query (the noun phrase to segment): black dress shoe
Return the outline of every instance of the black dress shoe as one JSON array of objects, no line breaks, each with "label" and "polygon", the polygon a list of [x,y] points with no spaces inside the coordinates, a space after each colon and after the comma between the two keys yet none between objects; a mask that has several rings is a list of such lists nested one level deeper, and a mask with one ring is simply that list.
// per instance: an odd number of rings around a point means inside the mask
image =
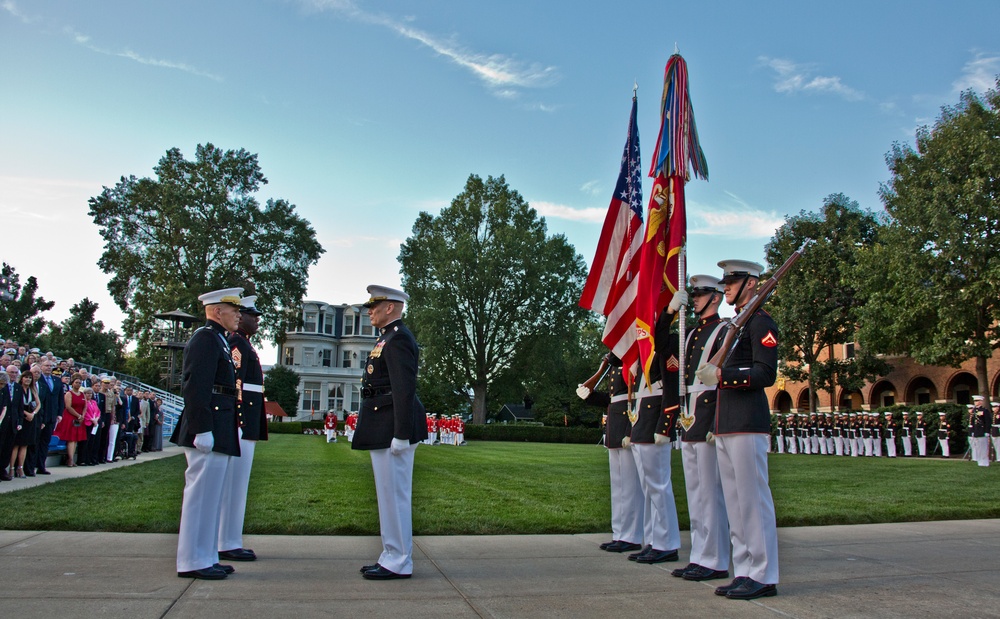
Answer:
[{"label": "black dress shoe", "polygon": [[718,587],[714,591],[716,595],[722,596],[726,596],[728,592],[741,586],[745,581],[750,579],[747,577],[736,577],[732,582],[727,585],[722,586]]},{"label": "black dress shoe", "polygon": [[25,476],[30,477],[35,477],[36,475],[37,474],[33,471],[31,471],[25,470],[24,473]]},{"label": "black dress shoe", "polygon": [[360,569],[360,573],[364,574],[365,572],[370,571],[376,569],[380,567],[380,564],[376,563],[375,564],[362,566]]},{"label": "black dress shoe", "polygon": [[235,561],[253,561],[257,558],[253,550],[241,548],[223,551],[219,551],[218,555],[220,559]]},{"label": "black dress shoe", "polygon": [[613,544],[618,540],[613,540],[611,541],[602,543],[599,547],[602,550],[607,550],[608,547]]},{"label": "black dress shoe", "polygon": [[614,552],[618,553],[636,551],[643,547],[639,544],[626,542],[621,540],[619,540],[608,546],[605,550],[609,552]]},{"label": "black dress shoe", "polygon": [[650,545],[645,546],[640,552],[634,553],[628,555],[628,561],[636,561],[639,557],[643,556],[652,550],[652,546]]},{"label": "black dress shoe", "polygon": [[213,567],[224,572],[228,575],[228,574],[232,574],[236,571],[234,567],[230,565],[225,565],[218,563],[214,563]]},{"label": "black dress shoe", "polygon": [[46,469],[39,469],[35,473],[42,475],[49,475],[52,473]]},{"label": "black dress shoe", "polygon": [[671,572],[671,576],[678,577],[683,577],[686,572],[696,568],[702,567],[699,565],[694,563],[690,563],[682,568],[675,569]]},{"label": "black dress shoe", "polygon": [[684,573],[682,576],[685,580],[694,581],[703,581],[716,579],[729,578],[729,572],[725,570],[713,570],[709,568],[701,566],[696,566],[696,567]]},{"label": "black dress shoe", "polygon": [[725,596],[729,599],[750,600],[762,597],[769,597],[777,595],[776,584],[766,584],[760,583],[750,578],[746,578],[742,585],[728,591]]},{"label": "black dress shoe", "polygon": [[668,551],[664,550],[652,549],[651,551],[636,559],[636,563],[651,564],[666,562],[677,561],[679,555],[677,549]]},{"label": "black dress shoe", "polygon": [[8,473],[5,471],[1,472],[0,473],[0,480],[5,481],[12,481],[13,477]]},{"label": "black dress shoe", "polygon": [[229,575],[224,571],[213,566],[211,567],[197,570],[182,572],[178,572],[178,577],[211,580],[219,580],[224,579]]},{"label": "black dress shoe", "polygon": [[362,574],[365,579],[378,580],[401,579],[406,579],[411,578],[411,574],[400,574],[389,570],[379,565],[377,568],[366,571]]}]

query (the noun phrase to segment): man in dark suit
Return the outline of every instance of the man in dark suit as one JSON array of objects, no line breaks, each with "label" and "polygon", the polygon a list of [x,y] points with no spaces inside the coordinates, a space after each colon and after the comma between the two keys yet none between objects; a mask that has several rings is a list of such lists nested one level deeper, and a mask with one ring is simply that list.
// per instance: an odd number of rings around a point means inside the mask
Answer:
[{"label": "man in dark suit", "polygon": [[416,393],[419,350],[414,337],[401,321],[404,304],[410,297],[402,291],[382,286],[371,285],[367,288],[370,298],[365,304],[372,325],[382,332],[369,356],[362,378],[362,402],[352,449],[369,450],[375,479],[383,551],[375,564],[362,566],[363,578],[374,580],[409,578],[412,574],[412,474],[417,444],[427,438],[425,410]]},{"label": "man in dark suit", "polygon": [[[716,589],[715,593],[731,599],[753,599],[777,594],[778,570],[778,546],[774,505],[768,482],[767,453],[770,431],[770,414],[765,389],[775,382],[777,374],[778,328],[771,316],[759,308],[747,321],[720,368],[705,362],[695,374],[707,385],[718,385],[718,403],[714,430],[719,469],[729,521],[735,579],[730,584]],[[724,270],[722,281],[726,301],[742,313],[755,294],[763,265],[743,260],[727,260],[718,263]]]},{"label": "man in dark suit", "polygon": [[236,330],[239,325],[241,288],[229,288],[204,294],[199,297],[205,308],[207,323],[193,334],[184,351],[181,392],[184,400],[184,407],[170,441],[185,448],[187,464],[178,539],[177,570],[179,577],[216,580],[225,578],[234,571],[232,567],[219,565],[217,543],[223,485],[232,457],[240,457],[240,451],[236,413],[236,378],[226,334]]},{"label": "man in dark suit", "polygon": [[229,335],[228,340],[236,373],[236,383],[239,394],[237,402],[237,417],[240,430],[240,457],[232,459],[224,484],[218,541],[219,559],[241,561],[253,561],[257,558],[253,550],[244,548],[242,538],[247,495],[256,442],[260,440],[267,440],[267,420],[264,412],[263,371],[257,354],[249,340],[258,331],[261,312],[255,307],[256,294],[241,299],[240,320],[237,331]]},{"label": "man in dark suit", "polygon": [[52,363],[47,358],[40,362],[41,376],[37,382],[41,407],[40,427],[38,440],[34,448],[34,454],[30,453],[31,447],[25,461],[26,475],[30,465],[38,474],[49,475],[50,473],[46,468],[46,462],[52,432],[61,416],[64,405],[64,393],[62,383],[52,376]]}]

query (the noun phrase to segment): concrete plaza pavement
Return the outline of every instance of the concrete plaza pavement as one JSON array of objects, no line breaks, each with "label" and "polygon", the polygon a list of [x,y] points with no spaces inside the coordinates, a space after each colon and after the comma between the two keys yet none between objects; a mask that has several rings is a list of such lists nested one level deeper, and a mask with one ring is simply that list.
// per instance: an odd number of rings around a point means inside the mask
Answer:
[{"label": "concrete plaza pavement", "polygon": [[919,617],[1000,617],[1000,520],[787,528],[779,530],[781,577],[778,596],[747,602],[715,597],[713,587],[726,582],[694,583],[671,577],[669,571],[682,564],[689,546],[685,532],[680,564],[638,565],[596,547],[607,534],[516,536],[416,536],[413,579],[378,582],[362,580],[357,568],[377,557],[381,545],[377,537],[309,536],[246,536],[245,543],[261,557],[257,562],[233,564],[237,572],[224,581],[195,581],[175,576],[176,535],[75,532],[0,531],[0,616],[20,619],[74,616],[139,619],[171,619],[234,616],[240,619],[393,616],[409,618],[470,617],[636,617],[659,615],[720,618]]}]

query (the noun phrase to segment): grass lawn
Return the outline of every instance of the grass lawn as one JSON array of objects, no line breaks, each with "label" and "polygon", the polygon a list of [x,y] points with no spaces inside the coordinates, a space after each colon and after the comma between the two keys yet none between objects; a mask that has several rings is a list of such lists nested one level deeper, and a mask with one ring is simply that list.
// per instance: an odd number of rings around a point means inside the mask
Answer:
[{"label": "grass lawn", "polygon": [[[593,445],[492,442],[475,442],[464,448],[440,446],[418,448],[414,476],[414,532],[419,535],[462,534],[532,534],[610,531],[609,478],[606,450]],[[1000,517],[1000,465],[985,469],[968,462],[916,459],[858,458],[772,454],[769,470],[779,526],[789,526],[986,518]],[[251,483],[246,526],[247,534],[294,534],[373,535],[378,533],[377,505],[368,453],[351,450],[345,441],[329,445],[319,436],[274,435],[270,441],[258,444]],[[0,495],[0,529],[177,532],[183,483],[184,457],[175,457]],[[673,480],[681,526],[687,529],[688,519],[679,451],[673,453]]]}]

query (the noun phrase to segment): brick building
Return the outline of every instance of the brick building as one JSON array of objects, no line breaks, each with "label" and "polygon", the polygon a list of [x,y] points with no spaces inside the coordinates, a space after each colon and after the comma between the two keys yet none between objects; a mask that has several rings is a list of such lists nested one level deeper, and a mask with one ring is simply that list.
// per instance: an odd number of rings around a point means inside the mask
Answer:
[{"label": "brick building", "polygon": [[[835,389],[836,406],[827,391],[816,391],[816,411],[829,412],[835,410],[869,410],[894,404],[913,405],[937,403],[971,404],[971,396],[979,393],[974,359],[967,360],[958,368],[920,365],[907,356],[886,356],[885,359],[893,368],[888,374],[871,383],[866,383],[860,391],[848,392],[839,387]],[[808,383],[786,380],[779,371],[779,376],[774,385],[766,390],[772,413],[809,412]],[[1000,352],[995,351],[987,363],[987,371],[990,399],[997,400],[1000,393]],[[838,345],[833,352],[839,358],[850,358],[854,353],[854,344]]]}]

